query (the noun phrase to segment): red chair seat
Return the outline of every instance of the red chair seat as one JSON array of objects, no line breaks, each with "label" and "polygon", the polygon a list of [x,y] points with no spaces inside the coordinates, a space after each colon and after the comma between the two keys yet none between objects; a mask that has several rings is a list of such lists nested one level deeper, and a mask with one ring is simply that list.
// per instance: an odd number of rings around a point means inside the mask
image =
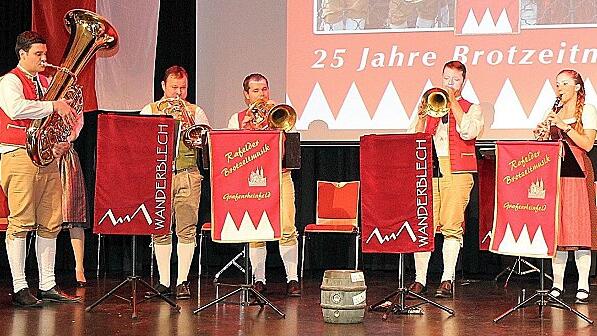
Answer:
[{"label": "red chair seat", "polygon": [[211,224],[209,221],[208,223],[204,223],[201,227],[201,230],[206,231],[210,231],[211,229]]},{"label": "red chair seat", "polygon": [[358,232],[358,228],[352,225],[337,225],[315,224],[308,224],[303,231],[306,233],[315,232],[319,232],[342,233],[354,233]]}]

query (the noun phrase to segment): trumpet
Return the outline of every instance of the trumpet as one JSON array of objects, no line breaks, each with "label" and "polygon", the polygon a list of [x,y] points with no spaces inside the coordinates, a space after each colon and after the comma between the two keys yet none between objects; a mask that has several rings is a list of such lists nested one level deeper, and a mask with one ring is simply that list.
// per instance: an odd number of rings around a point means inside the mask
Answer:
[{"label": "trumpet", "polygon": [[260,99],[249,105],[248,109],[251,119],[247,124],[247,128],[253,130],[278,129],[286,132],[291,130],[294,126],[297,119],[297,115],[295,109],[289,105],[285,104],[279,104],[275,105]]},{"label": "trumpet", "polygon": [[424,113],[430,117],[441,118],[449,113],[450,109],[449,102],[449,96],[447,91],[439,87],[435,87],[428,90],[423,94],[422,99],[422,105]]},{"label": "trumpet", "polygon": [[211,130],[210,126],[203,124],[195,124],[194,118],[188,109],[185,101],[177,95],[176,97],[163,99],[157,102],[157,110],[164,114],[173,116],[176,120],[180,120],[182,124],[181,138],[186,147],[190,149],[201,149],[203,145],[202,135]]}]

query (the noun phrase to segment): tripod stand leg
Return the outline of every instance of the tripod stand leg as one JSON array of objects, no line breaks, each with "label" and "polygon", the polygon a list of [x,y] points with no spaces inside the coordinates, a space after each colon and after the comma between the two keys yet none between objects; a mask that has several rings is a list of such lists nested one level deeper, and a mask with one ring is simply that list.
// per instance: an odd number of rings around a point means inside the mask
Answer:
[{"label": "tripod stand leg", "polygon": [[249,287],[244,290],[249,291],[252,293],[262,301],[263,303],[271,308],[277,313],[284,318],[285,318],[285,314],[278,309],[275,305],[264,296],[253,288]]},{"label": "tripod stand leg", "polygon": [[194,311],[193,310],[193,314],[197,314],[203,310],[204,310],[220,302],[237,293],[243,290],[243,289],[244,288],[240,287],[222,296],[203,306],[199,307]]},{"label": "tripod stand leg", "polygon": [[513,266],[510,269],[510,271],[508,275],[504,284],[504,288],[507,288],[509,281],[512,275],[516,269],[517,265],[520,270],[520,257],[518,257],[515,262]]},{"label": "tripod stand leg", "polygon": [[591,320],[585,315],[574,309],[568,305],[558,298],[550,294],[547,294],[548,298],[549,298],[554,301],[561,305],[563,307],[559,307],[557,308],[565,309],[573,313],[590,324],[591,324],[595,323]]},{"label": "tripod stand leg", "polygon": [[86,308],[85,311],[89,312],[90,311],[95,307],[100,304],[108,298],[113,295],[122,287],[128,283],[132,279],[127,278],[107,293],[105,294],[99,299]]},{"label": "tripod stand leg", "polygon": [[371,311],[381,307],[385,302],[391,302],[391,299],[400,293],[400,290],[397,290],[393,292],[387,295],[387,296],[373,304],[369,306],[368,310]]},{"label": "tripod stand leg", "polygon": [[537,293],[536,293],[531,296],[525,300],[510,309],[495,319],[493,320],[495,324],[512,313],[517,310],[523,308],[541,294]]},{"label": "tripod stand leg", "polygon": [[[180,311],[181,307],[177,305],[177,303],[171,299],[165,296],[161,293],[159,292],[153,287],[151,285],[140,278],[136,278],[135,282],[139,282],[141,285],[145,286],[147,290],[155,294],[154,298],[155,297],[159,298],[167,303],[178,311]],[[136,288],[136,283],[135,286]]]},{"label": "tripod stand leg", "polygon": [[451,315],[455,315],[455,314],[454,310],[438,303],[427,298],[419,294],[413,292],[407,289],[406,290],[406,294],[412,295],[420,300],[424,301],[424,302],[442,310],[443,310]]}]

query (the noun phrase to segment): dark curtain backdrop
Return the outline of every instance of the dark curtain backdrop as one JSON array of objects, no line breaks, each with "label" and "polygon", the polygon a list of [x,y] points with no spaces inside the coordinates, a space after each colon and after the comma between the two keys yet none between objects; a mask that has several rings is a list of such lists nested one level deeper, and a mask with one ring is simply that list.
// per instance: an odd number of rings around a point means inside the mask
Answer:
[{"label": "dark curtain backdrop", "polygon": [[[320,144],[312,146],[302,145],[302,169],[293,171],[293,179],[295,183],[297,214],[296,221],[299,232],[315,218],[316,180],[343,181],[359,179],[359,150],[357,145]],[[195,56],[196,52],[195,37],[195,1],[162,1],[160,7],[155,86],[155,99],[160,98],[162,93],[160,85],[161,75],[166,68],[174,64],[182,65],[188,70],[190,79],[189,100],[194,101]],[[468,276],[477,277],[494,276],[514,260],[478,250],[478,189],[475,185],[467,213],[467,224],[463,251],[458,269]],[[31,27],[31,4],[27,1],[4,1],[0,6],[0,73],[5,73],[15,66],[17,59],[13,50],[16,35]],[[309,241],[306,259],[307,276],[319,275],[323,269],[346,268],[352,266],[353,239],[338,235],[322,239],[315,238]],[[102,274],[115,275],[129,272],[131,264],[131,237],[110,236],[102,238],[102,251],[100,255]],[[97,112],[87,112],[85,116],[85,127],[75,145],[80,157],[85,174],[89,199],[93,200],[95,173],[95,156]],[[204,239],[203,269],[212,274],[242,249],[240,245],[216,244]],[[68,232],[63,232],[59,237],[56,269],[59,276],[74,282],[74,263]],[[397,270],[398,255],[385,254],[361,255],[361,267],[366,270]],[[138,271],[146,276],[149,272],[150,256],[150,237],[140,237],[137,241],[137,261]],[[276,243],[268,243],[268,277],[273,280],[282,279],[284,274]],[[98,237],[88,230],[87,235],[85,267],[90,274],[96,270]],[[205,179],[203,185],[200,213],[200,224],[209,220],[209,173],[204,171]],[[3,281],[9,281],[10,275],[4,245],[4,239],[0,239],[0,272]],[[440,272],[441,256],[435,252],[429,268],[432,273]],[[412,269],[412,256],[407,256],[407,269]],[[190,273],[197,271],[197,253]],[[35,268],[35,257],[29,257],[30,267]],[[396,199],[396,207],[404,200]],[[90,202],[90,214],[94,205]],[[595,150],[590,155],[595,158]]]}]

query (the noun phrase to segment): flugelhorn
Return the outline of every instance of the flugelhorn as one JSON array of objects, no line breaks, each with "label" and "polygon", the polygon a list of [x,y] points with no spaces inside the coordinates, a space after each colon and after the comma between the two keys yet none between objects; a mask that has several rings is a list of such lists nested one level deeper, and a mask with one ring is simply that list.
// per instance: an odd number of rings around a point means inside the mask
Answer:
[{"label": "flugelhorn", "polygon": [[446,115],[450,110],[449,102],[448,97],[448,92],[440,87],[435,87],[428,90],[423,94],[422,98],[422,102],[424,113],[431,117],[440,118]]},{"label": "flugelhorn", "polygon": [[157,110],[163,114],[170,115],[182,123],[181,138],[185,146],[191,149],[201,149],[203,146],[202,134],[212,129],[210,126],[203,124],[195,124],[195,121],[189,110],[185,101],[177,95],[176,97],[163,99],[157,102]]},{"label": "flugelhorn", "polygon": [[285,104],[272,104],[260,99],[249,105],[248,112],[251,116],[251,119],[248,124],[249,128],[254,130],[277,129],[289,132],[294,126],[297,119],[297,115],[295,109],[289,105]]},{"label": "flugelhorn", "polygon": [[[60,66],[44,64],[58,70],[52,80],[42,100],[51,101],[62,99],[73,100],[71,105],[78,114],[82,113],[83,105],[81,87],[76,84],[77,76],[96,52],[102,49],[113,49],[118,44],[118,34],[111,24],[104,18],[90,11],[81,9],[73,9],[66,13],[64,20],[66,28],[70,31],[70,37]],[[27,152],[34,164],[38,166],[47,166],[55,159],[52,150],[55,144],[68,141],[71,132],[71,128],[56,111],[44,118],[33,120],[26,133],[26,144]]]}]

